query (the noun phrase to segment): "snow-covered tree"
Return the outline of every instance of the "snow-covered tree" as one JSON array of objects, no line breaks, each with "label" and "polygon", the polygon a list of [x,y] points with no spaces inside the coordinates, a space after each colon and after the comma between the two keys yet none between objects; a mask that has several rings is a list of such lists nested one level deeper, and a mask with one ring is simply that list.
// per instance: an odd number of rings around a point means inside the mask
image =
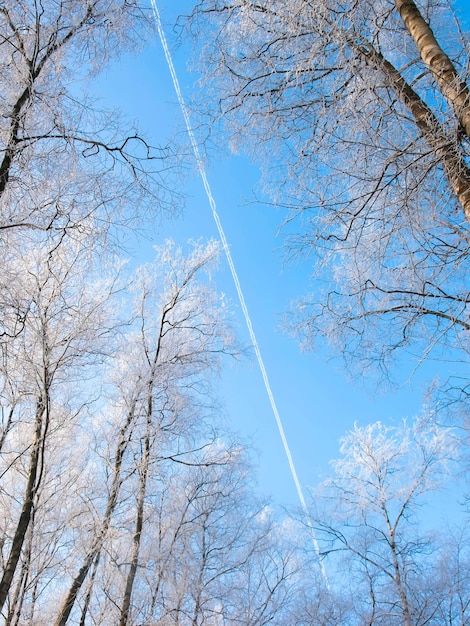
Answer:
[{"label": "snow-covered tree", "polygon": [[[418,359],[447,356],[450,348],[453,359],[468,362],[468,284],[470,180],[469,157],[470,92],[468,86],[468,38],[449,0],[367,0],[339,2],[335,0],[199,0],[190,24],[198,37],[202,74],[208,78],[203,90],[203,114],[211,100],[210,113],[220,121],[226,131],[221,137],[265,164],[265,185],[275,203],[292,210],[287,214],[290,254],[303,254],[315,263],[317,276],[314,293],[302,296],[290,322],[306,348],[319,336],[328,338],[351,366],[358,369],[390,365],[400,348],[406,348]],[[460,388],[465,389],[468,376],[464,372]]]},{"label": "snow-covered tree", "polygon": [[380,422],[364,427],[357,426],[341,440],[341,457],[333,463],[334,474],[319,489],[314,521],[323,556],[331,560],[332,581],[338,582],[339,588],[353,599],[354,611],[360,623],[375,624],[402,624],[406,626],[441,623],[434,618],[442,600],[440,585],[430,572],[430,562],[435,564],[440,547],[419,518],[418,510],[432,493],[443,487],[451,463],[457,459],[456,443],[452,433],[429,419],[421,419],[391,427]]}]

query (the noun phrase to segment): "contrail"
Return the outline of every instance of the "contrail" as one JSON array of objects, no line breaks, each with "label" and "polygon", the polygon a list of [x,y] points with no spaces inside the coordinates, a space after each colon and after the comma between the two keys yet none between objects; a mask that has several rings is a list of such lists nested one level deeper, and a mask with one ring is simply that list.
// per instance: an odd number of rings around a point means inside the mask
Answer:
[{"label": "contrail", "polygon": [[155,0],[151,0],[154,15],[160,40],[162,45],[177,97],[184,119],[193,152],[209,203],[225,253],[251,340],[261,372],[266,390],[276,422],[295,485],[300,503],[304,512],[318,559],[324,581],[328,586],[328,580],[325,568],[320,556],[319,545],[310,518],[301,486],[287,440],[280,415],[274,398],[264,363],[243,293],[225,234],[207,176],[205,167],[195,137],[190,120],[188,108],[185,103],[161,21],[160,14]]}]

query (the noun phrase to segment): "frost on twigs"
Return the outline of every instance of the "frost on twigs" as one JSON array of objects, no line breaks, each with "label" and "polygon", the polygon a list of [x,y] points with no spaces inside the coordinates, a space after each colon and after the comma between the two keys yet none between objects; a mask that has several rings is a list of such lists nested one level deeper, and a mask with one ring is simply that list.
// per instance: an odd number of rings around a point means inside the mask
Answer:
[{"label": "frost on twigs", "polygon": [[209,95],[209,118],[215,119],[213,141],[218,137],[263,165],[265,190],[271,202],[290,210],[285,237],[289,254],[312,264],[313,285],[293,308],[288,325],[308,349],[320,338],[326,338],[353,369],[383,372],[387,378],[400,354],[413,360],[412,370],[423,358],[468,362],[468,281],[470,193],[469,139],[466,121],[470,102],[468,83],[468,40],[449,2],[389,2],[314,0],[260,0],[255,2],[200,0],[193,14],[201,39],[210,34],[199,63],[204,82],[204,115]]}]

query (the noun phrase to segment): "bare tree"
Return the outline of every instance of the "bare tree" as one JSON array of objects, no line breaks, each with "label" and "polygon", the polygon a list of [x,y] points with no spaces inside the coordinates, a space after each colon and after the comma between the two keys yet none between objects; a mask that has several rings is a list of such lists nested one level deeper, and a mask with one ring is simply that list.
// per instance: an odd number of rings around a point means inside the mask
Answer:
[{"label": "bare tree", "polygon": [[137,2],[122,0],[95,0],[78,4],[72,0],[61,2],[38,2],[7,0],[0,7],[0,158],[0,230],[50,229],[69,230],[80,223],[81,228],[105,230],[108,226],[110,218],[128,220],[140,205],[142,209],[152,197],[164,197],[163,172],[169,164],[162,166],[161,160],[170,151],[153,149],[134,128],[127,129],[117,113],[102,110],[78,86],[80,80],[97,73],[114,56],[141,44],[152,27],[146,9]]},{"label": "bare tree", "polygon": [[[5,432],[2,459],[2,474],[4,501],[9,518],[2,541],[3,548],[8,551],[0,583],[0,608],[4,606],[20,561],[22,550],[39,501],[48,464],[48,441],[60,424],[72,422],[89,400],[85,393],[67,401],[67,393],[73,383],[76,392],[93,374],[94,366],[106,352],[103,341],[109,336],[109,327],[103,321],[113,319],[105,313],[113,283],[103,280],[100,287],[91,279],[89,258],[78,240],[75,245],[65,248],[54,245],[44,259],[43,252],[32,246],[24,250],[20,259],[16,259],[17,277],[14,289],[20,302],[28,302],[22,333],[2,342],[3,363],[1,373],[5,389],[9,392],[2,399],[9,412],[9,427]],[[24,490],[22,498],[16,495],[20,488]],[[13,492],[5,488],[8,483],[10,487],[14,484]]]},{"label": "bare tree", "polygon": [[[148,569],[149,583],[154,580],[153,598],[151,603],[142,595],[141,612],[137,620],[157,625],[176,624],[191,626],[209,623],[254,625],[287,623],[295,588],[300,578],[299,549],[287,540],[288,530],[275,520],[274,513],[252,496],[245,450],[224,448],[220,443],[210,451],[210,465],[188,466],[167,487],[173,494],[171,507],[166,493],[167,508],[157,518],[162,526],[152,539],[161,542],[163,560],[159,562],[153,557],[157,570]],[[170,524],[165,513],[173,510]],[[148,556],[153,552],[149,543]]]},{"label": "bare tree", "polygon": [[228,623],[262,624],[282,621],[292,596],[290,584],[300,570],[296,549],[284,545],[281,531],[268,512],[250,496],[246,456],[241,446],[223,442],[210,420],[214,413],[213,383],[222,355],[238,351],[229,325],[227,304],[203,275],[212,271],[218,257],[218,244],[193,244],[187,256],[171,242],[159,248],[155,262],[141,268],[131,277],[133,302],[115,276],[115,262],[108,280],[103,262],[78,241],[59,242],[52,234],[48,250],[32,245],[7,261],[6,270],[18,279],[9,286],[9,301],[24,312],[21,331],[3,336],[0,397],[5,416],[0,471],[0,545],[2,616],[8,626],[97,622],[103,624],[173,623],[196,624],[224,619]]},{"label": "bare tree", "polygon": [[[187,257],[170,242],[160,248],[155,262],[139,269],[134,288],[136,292],[134,330],[126,335],[121,351],[115,355],[116,384],[119,390],[119,402],[113,412],[118,418],[115,443],[109,451],[110,483],[103,513],[78,571],[74,578],[57,617],[56,624],[61,626],[67,622],[79,593],[94,563],[98,563],[117,507],[122,497],[122,488],[125,481],[136,506],[126,513],[134,517],[134,529],[131,534],[129,564],[122,601],[115,600],[121,606],[120,623],[127,624],[142,538],[149,472],[159,472],[158,460],[164,457],[179,459],[182,463],[193,449],[191,438],[196,434],[196,398],[199,391],[209,392],[204,383],[224,352],[230,351],[233,338],[223,318],[224,308],[211,288],[198,278],[200,273],[210,270],[216,261],[218,248],[214,241],[205,246],[196,245]],[[188,442],[186,450],[183,446],[183,433]]]},{"label": "bare tree", "polygon": [[440,601],[438,605],[436,622],[450,626],[453,624],[461,626],[467,623],[470,609],[470,569],[469,554],[468,525],[462,528],[456,527],[447,527],[442,534],[440,557],[433,571],[434,576],[430,589],[436,592],[436,585]]},{"label": "bare tree", "polygon": [[[288,246],[292,254],[305,254],[317,264],[318,292],[303,297],[293,314],[292,327],[308,348],[317,336],[327,336],[352,366],[389,365],[397,349],[408,347],[418,359],[449,354],[466,362],[468,355],[468,262],[470,178],[468,162],[469,138],[468,41],[448,0],[381,1],[291,0],[286,1],[199,0],[191,23],[201,41],[201,65],[212,90],[213,114],[223,121],[232,146],[245,148],[266,165],[266,182],[275,203],[291,208]],[[207,104],[208,85],[204,87],[204,100]]]},{"label": "bare tree", "polygon": [[25,538],[16,575],[6,604],[5,617],[5,626],[16,626],[20,624],[51,624],[53,617],[54,598],[52,591],[53,586],[62,584],[66,553],[72,528],[78,526],[86,517],[82,502],[88,490],[86,466],[87,459],[86,446],[77,446],[78,442],[85,444],[86,440],[80,431],[85,412],[78,414],[76,419],[63,407],[60,416],[56,406],[54,418],[54,427],[47,437],[46,463],[44,463],[42,480],[36,495],[31,518]]},{"label": "bare tree", "polygon": [[[437,426],[432,422],[419,420],[409,425],[405,422],[399,426],[387,427],[379,422],[370,426],[357,427],[342,439],[341,447],[342,457],[334,462],[335,475],[326,481],[320,490],[319,511],[314,514],[318,536],[324,556],[332,557],[332,581],[336,576],[335,556],[339,558],[338,579],[342,589],[350,591],[359,621],[368,624],[402,624],[406,626],[434,623],[441,596],[439,585],[427,577],[430,557],[435,566],[438,544],[432,542],[428,531],[420,530],[417,521],[416,507],[425,503],[428,495],[442,486],[449,462],[456,456],[455,443],[447,430]],[[349,585],[344,583],[348,571]]]}]

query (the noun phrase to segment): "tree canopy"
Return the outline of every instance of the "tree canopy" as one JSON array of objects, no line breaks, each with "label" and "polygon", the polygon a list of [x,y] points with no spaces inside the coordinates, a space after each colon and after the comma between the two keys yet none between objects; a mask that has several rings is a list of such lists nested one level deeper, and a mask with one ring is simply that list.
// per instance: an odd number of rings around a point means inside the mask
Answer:
[{"label": "tree canopy", "polygon": [[200,45],[200,70],[206,78],[204,92],[213,95],[211,113],[235,149],[246,150],[265,165],[265,182],[274,202],[290,209],[288,250],[314,260],[315,288],[301,296],[290,320],[304,347],[310,348],[318,337],[326,337],[353,368],[387,369],[401,349],[411,352],[417,360],[435,356],[468,361],[468,342],[469,140],[468,39],[451,2],[446,0],[337,2],[332,0],[243,1],[199,0],[190,22]]}]

